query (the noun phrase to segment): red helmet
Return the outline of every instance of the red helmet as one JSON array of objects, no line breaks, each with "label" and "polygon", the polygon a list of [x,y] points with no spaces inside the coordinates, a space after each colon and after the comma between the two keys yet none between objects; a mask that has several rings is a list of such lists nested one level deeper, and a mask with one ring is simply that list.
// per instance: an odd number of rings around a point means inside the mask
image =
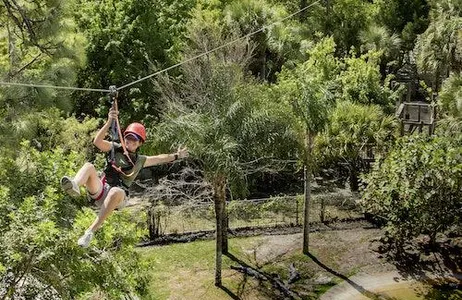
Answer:
[{"label": "red helmet", "polygon": [[124,132],[124,136],[130,133],[135,134],[141,138],[144,143],[146,139],[146,131],[144,125],[143,125],[140,123],[134,122],[136,123],[132,123],[129,125],[128,126]]}]

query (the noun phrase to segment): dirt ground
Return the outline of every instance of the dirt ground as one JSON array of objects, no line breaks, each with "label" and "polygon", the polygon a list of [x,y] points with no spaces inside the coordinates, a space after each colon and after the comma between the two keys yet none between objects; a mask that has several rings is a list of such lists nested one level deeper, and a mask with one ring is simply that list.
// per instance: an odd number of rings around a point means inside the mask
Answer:
[{"label": "dirt ground", "polygon": [[[455,256],[444,250],[449,245],[460,243],[460,239],[448,241],[443,239],[435,252],[425,250],[421,239],[417,239],[413,246],[409,246],[399,259],[383,250],[383,231],[363,221],[333,224],[328,228],[319,227],[316,232],[310,233],[310,254],[306,257],[296,255],[301,252],[302,233],[298,233],[262,236],[252,244],[240,250],[245,254],[245,261],[264,271],[266,266],[271,266],[269,270],[294,262],[295,266],[302,276],[300,282],[286,285],[294,291],[294,298],[309,299],[318,298],[327,300],[340,299],[429,299],[421,282],[437,281],[451,282],[451,288],[461,290],[462,282],[459,245],[455,247],[451,253]],[[385,286],[395,290],[398,295],[386,296],[388,291],[382,292]],[[239,295],[241,299],[252,299],[252,297],[243,297]],[[282,282],[287,282],[286,278],[282,278]],[[413,298],[414,293],[420,297]],[[419,258],[414,255],[420,253]],[[409,293],[407,297],[403,295]]]},{"label": "dirt ground", "polygon": [[[331,261],[339,271],[347,271],[353,266],[359,266],[363,269],[370,269],[379,272],[392,270],[393,266],[381,257],[379,253],[373,251],[374,243],[373,241],[381,237],[381,230],[369,226],[364,222],[358,222],[349,228],[339,229],[325,230],[314,232],[310,234],[310,251],[324,258],[327,254],[336,260]],[[255,252],[256,259],[261,265],[274,260],[282,255],[295,252],[301,248],[302,233],[284,234],[264,236],[256,247],[247,251]],[[329,265],[329,260],[325,262]]]},{"label": "dirt ground", "polygon": [[[157,275],[157,284],[154,288],[165,292],[165,299],[240,299],[244,300],[265,299],[377,299],[450,299],[430,297],[414,298],[384,297],[376,290],[386,283],[397,285],[402,289],[405,282],[413,283],[425,277],[453,275],[460,273],[462,240],[442,239],[437,253],[427,250],[423,239],[408,247],[399,260],[384,249],[383,242],[384,231],[363,220],[327,224],[313,224],[309,242],[309,255],[302,254],[302,231],[300,227],[245,229],[229,233],[230,254],[224,255],[223,286],[218,289],[214,284],[214,250],[213,233],[207,232],[186,237],[175,236],[181,243],[172,239],[160,241],[158,246],[143,248],[163,251],[152,254],[160,268],[170,266]],[[234,267],[247,266],[263,274],[267,278],[257,278]],[[275,280],[291,290],[291,297],[285,297],[275,286]],[[301,275],[296,281],[289,282],[291,266]],[[185,243],[189,240],[209,240],[202,243]],[[451,288],[461,288],[460,282],[455,282]],[[160,246],[159,244],[173,244],[168,246]],[[200,257],[193,253],[201,253]]]}]

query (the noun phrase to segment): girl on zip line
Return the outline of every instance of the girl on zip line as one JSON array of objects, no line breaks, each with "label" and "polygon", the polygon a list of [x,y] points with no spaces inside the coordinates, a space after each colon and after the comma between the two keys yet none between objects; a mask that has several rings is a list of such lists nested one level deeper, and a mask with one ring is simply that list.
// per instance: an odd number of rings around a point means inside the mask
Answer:
[{"label": "girl on zip line", "polygon": [[176,153],[151,156],[141,155],[137,153],[138,148],[146,141],[146,134],[145,127],[139,123],[133,123],[128,126],[124,132],[123,139],[120,144],[108,141],[104,139],[113,121],[117,120],[118,114],[117,108],[112,107],[109,112],[107,121],[103,127],[97,133],[93,141],[94,145],[102,151],[108,153],[105,167],[103,175],[99,177],[94,165],[88,162],[86,162],[73,178],[65,176],[61,179],[61,186],[65,192],[74,197],[80,196],[80,186],[85,186],[88,193],[100,210],[94,221],[85,232],[78,240],[78,244],[82,247],[88,247],[93,237],[95,231],[99,229],[107,217],[117,208],[123,208],[128,203],[128,189],[142,168],[175,161],[175,160],[188,157],[187,149],[179,147]]}]

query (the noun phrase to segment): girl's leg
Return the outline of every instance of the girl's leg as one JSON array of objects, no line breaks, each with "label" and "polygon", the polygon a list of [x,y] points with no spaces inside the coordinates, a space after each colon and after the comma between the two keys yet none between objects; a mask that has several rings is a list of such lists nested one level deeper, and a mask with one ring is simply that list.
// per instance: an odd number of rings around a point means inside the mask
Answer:
[{"label": "girl's leg", "polygon": [[99,178],[96,170],[93,164],[86,162],[82,167],[77,173],[74,179],[67,176],[64,176],[61,180],[61,185],[65,192],[74,197],[80,196],[80,186],[84,185],[87,189],[90,194],[95,194],[99,192],[102,188],[102,184]]},{"label": "girl's leg", "polygon": [[125,191],[118,187],[114,187],[110,189],[110,190],[101,207],[98,215],[94,221],[86,231],[84,235],[79,238],[78,244],[83,247],[88,247],[95,231],[98,230],[106,219],[125,198]]},{"label": "girl's leg", "polygon": [[103,204],[101,205],[99,213],[94,222],[90,225],[89,230],[95,231],[99,229],[105,220],[118,206],[125,198],[125,191],[118,187],[112,187],[109,191],[107,196],[104,200]]},{"label": "girl's leg", "polygon": [[74,182],[79,186],[83,186],[82,185],[86,186],[86,187],[90,194],[94,194],[96,193],[100,190],[101,186],[101,182],[99,177],[98,176],[97,171],[93,164],[86,162],[78,172],[74,178]]}]

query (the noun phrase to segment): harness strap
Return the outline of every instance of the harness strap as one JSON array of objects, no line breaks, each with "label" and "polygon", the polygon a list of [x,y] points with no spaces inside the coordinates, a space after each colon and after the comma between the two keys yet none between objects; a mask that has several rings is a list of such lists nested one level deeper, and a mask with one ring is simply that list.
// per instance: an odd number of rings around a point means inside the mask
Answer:
[{"label": "harness strap", "polygon": [[104,175],[101,179],[102,187],[101,191],[97,197],[93,199],[96,201],[99,201],[103,196],[105,191],[106,179],[106,178]]},{"label": "harness strap", "polygon": [[134,173],[134,171],[133,171],[128,174],[127,174],[119,167],[115,164],[115,161],[111,161],[111,165],[113,169],[114,169],[118,172],[126,176],[127,177],[129,177],[133,175]]},{"label": "harness strap", "polygon": [[[114,169],[120,173],[124,174],[126,176],[131,176],[133,172],[128,175],[122,171],[120,167],[116,166],[115,162],[115,158],[114,141],[118,135],[121,145],[123,149],[123,153],[128,159],[132,166],[135,166],[126,148],[124,139],[122,134],[118,116],[112,121],[111,126],[111,136],[112,142],[111,157],[111,164]],[[115,86],[110,86],[110,90],[111,92],[109,96],[112,103],[112,107],[118,112],[117,97],[117,90]]]}]

